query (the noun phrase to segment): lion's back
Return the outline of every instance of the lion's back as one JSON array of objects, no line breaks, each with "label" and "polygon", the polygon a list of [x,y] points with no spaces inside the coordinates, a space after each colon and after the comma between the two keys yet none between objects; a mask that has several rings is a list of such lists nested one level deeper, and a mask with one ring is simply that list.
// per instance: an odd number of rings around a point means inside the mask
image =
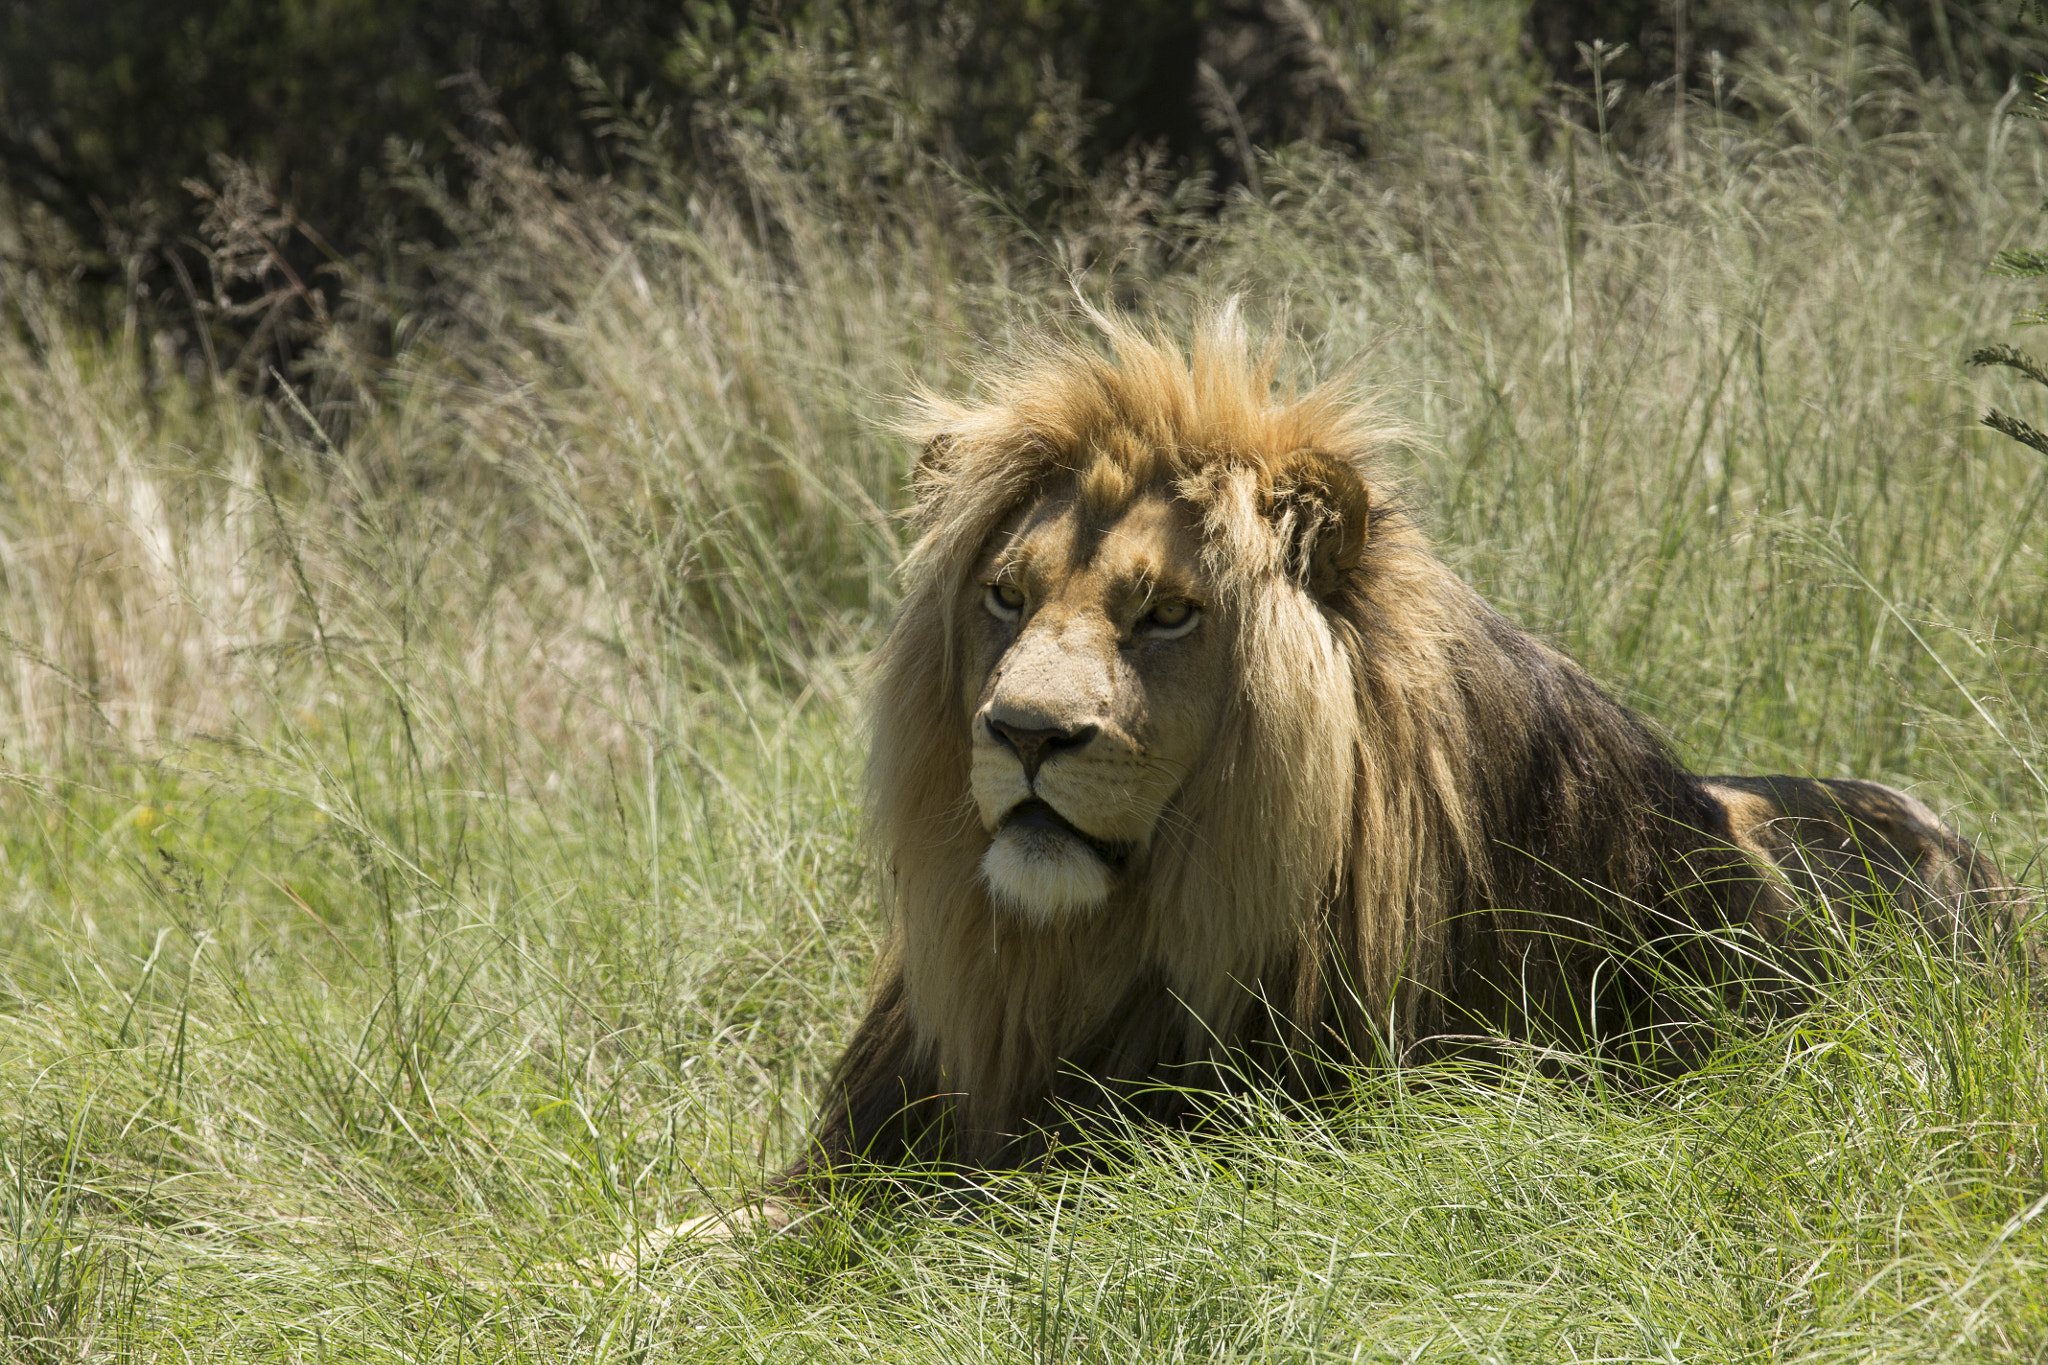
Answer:
[{"label": "lion's back", "polygon": [[1871,780],[1769,776],[1701,776],[1701,790],[1722,809],[1726,825],[1718,833],[1742,852],[1764,863],[1774,879],[1814,911],[1841,925],[1867,924],[1889,906],[1936,935],[1974,952],[2021,923],[2031,903],[1986,854],[1912,794]]}]

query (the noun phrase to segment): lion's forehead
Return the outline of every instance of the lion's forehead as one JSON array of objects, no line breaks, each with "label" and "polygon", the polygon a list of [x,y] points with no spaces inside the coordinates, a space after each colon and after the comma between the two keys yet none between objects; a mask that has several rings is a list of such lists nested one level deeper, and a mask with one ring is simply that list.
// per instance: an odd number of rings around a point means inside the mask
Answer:
[{"label": "lion's forehead", "polygon": [[1175,496],[1169,485],[1133,488],[1111,505],[1089,497],[1086,475],[1063,482],[1020,506],[990,543],[984,574],[1017,579],[1047,596],[1070,588],[1088,592],[1132,591],[1198,594],[1203,586],[1200,511]]}]

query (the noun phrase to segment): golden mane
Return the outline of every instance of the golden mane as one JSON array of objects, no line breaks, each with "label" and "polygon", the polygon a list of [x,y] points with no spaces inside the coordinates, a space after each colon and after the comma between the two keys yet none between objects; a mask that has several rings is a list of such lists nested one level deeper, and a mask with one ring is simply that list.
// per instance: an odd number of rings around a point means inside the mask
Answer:
[{"label": "golden mane", "polygon": [[[1074,1137],[1077,1117],[1113,1105],[1165,1122],[1189,1122],[1205,1095],[1259,1078],[1301,1095],[1325,1089],[1345,1064],[1408,1052],[1450,1035],[1554,1036],[1584,1046],[1684,1053],[1698,1041],[1665,978],[1728,982],[1727,931],[1776,932],[1787,906],[1711,788],[1682,769],[1647,725],[1606,696],[1573,662],[1503,620],[1433,555],[1375,466],[1401,430],[1338,382],[1294,394],[1275,392],[1275,347],[1256,348],[1229,306],[1197,326],[1189,354],[1120,318],[1094,315],[1115,359],[1075,342],[1044,341],[982,376],[983,398],[969,405],[925,395],[910,428],[925,450],[915,478],[919,535],[903,566],[904,602],[876,660],[869,773],[871,829],[896,923],[870,1011],[836,1073],[811,1145],[789,1181],[856,1159],[985,1166],[1034,1160]],[[1045,489],[1063,481],[1104,503],[1154,485],[1199,511],[1205,567],[1237,624],[1232,691],[1211,754],[1187,780],[1138,884],[1105,912],[1048,928],[999,912],[975,871],[988,842],[969,798],[960,602],[989,537]],[[1307,555],[1338,518],[1354,538],[1327,596],[1306,591]],[[1982,863],[1944,829],[1930,839],[1973,888]],[[1357,488],[1293,497],[1307,459]],[[1953,895],[1928,898],[1929,914],[1962,914]],[[1909,872],[1935,866],[1908,847],[1898,857]]]}]

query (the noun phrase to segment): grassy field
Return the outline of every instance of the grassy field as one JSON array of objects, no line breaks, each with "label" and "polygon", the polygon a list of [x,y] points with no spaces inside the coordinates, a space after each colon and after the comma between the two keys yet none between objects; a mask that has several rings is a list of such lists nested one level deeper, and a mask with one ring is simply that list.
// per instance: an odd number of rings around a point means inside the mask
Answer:
[{"label": "grassy field", "polygon": [[1300,377],[1348,366],[1419,430],[1408,487],[1446,557],[1514,617],[1572,650],[1703,770],[1866,776],[1909,786],[2037,885],[2048,840],[2048,461],[1974,425],[1986,402],[2027,413],[2031,399],[1961,363],[2034,298],[1983,273],[1996,251],[2048,238],[2042,127],[1917,86],[1880,45],[1811,32],[1737,73],[1764,118],[1724,119],[1701,91],[1680,157],[1619,158],[1594,131],[1544,148],[1477,98],[1457,126],[1396,141],[1371,165],[1287,152],[1213,216],[1111,186],[1052,238],[942,178],[860,216],[768,155],[736,202],[566,182],[504,153],[451,218],[437,301],[379,370],[335,338],[310,399],[237,396],[130,337],[79,331],[57,284],[0,274],[0,1354],[24,1360],[1161,1361],[2042,1359],[2048,1350],[2048,1029],[2023,986],[1900,942],[1860,955],[1812,1013],[1731,1042],[1700,1072],[1655,1097],[1510,1075],[1374,1074],[1327,1120],[1251,1112],[1230,1140],[1158,1142],[1110,1175],[1012,1182],[1003,1216],[822,1221],[812,1238],[652,1260],[622,1279],[582,1264],[745,1185],[788,1156],[858,1005],[883,930],[860,844],[860,658],[889,615],[907,451],[888,421],[912,382],[966,391],[977,356],[1092,299],[1124,300],[1171,321],[1233,290],[1288,328]]}]

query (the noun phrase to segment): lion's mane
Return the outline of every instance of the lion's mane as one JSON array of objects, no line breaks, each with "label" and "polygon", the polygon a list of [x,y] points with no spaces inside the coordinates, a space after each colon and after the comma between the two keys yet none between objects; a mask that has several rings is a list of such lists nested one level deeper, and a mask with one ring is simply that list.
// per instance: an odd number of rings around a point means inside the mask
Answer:
[{"label": "lion's mane", "polygon": [[[982,379],[983,399],[968,406],[927,397],[915,433],[927,446],[916,481],[920,533],[903,569],[904,603],[876,661],[869,782],[872,829],[896,923],[868,1013],[835,1074],[811,1147],[792,1179],[856,1156],[884,1164],[1014,1165],[1039,1158],[1107,1104],[1175,1124],[1251,1078],[1300,1094],[1328,1086],[1338,1064],[1403,1054],[1453,1035],[1554,1036],[1596,1047],[1627,1039],[1683,1049],[1686,1024],[1659,983],[1676,964],[1697,980],[1715,977],[1711,943],[1761,904],[1755,865],[1730,850],[1722,812],[1641,720],[1605,695],[1577,665],[1500,617],[1434,556],[1376,466],[1395,429],[1338,384],[1276,397],[1272,350],[1256,351],[1230,309],[1199,328],[1190,355],[1115,318],[1102,318],[1115,359],[1078,344],[1043,344]],[[1164,822],[1144,883],[1098,914],[1049,927],[992,907],[976,869],[987,844],[967,795],[970,752],[956,611],[985,542],[1022,503],[1077,469],[1080,451],[1116,451],[1134,485],[1165,476],[1202,508],[1208,570],[1240,623],[1231,697],[1218,741]],[[1311,511],[1274,504],[1272,472],[1304,448],[1346,461],[1366,483],[1371,510],[1362,558],[1330,599],[1316,600],[1294,571]]]}]

